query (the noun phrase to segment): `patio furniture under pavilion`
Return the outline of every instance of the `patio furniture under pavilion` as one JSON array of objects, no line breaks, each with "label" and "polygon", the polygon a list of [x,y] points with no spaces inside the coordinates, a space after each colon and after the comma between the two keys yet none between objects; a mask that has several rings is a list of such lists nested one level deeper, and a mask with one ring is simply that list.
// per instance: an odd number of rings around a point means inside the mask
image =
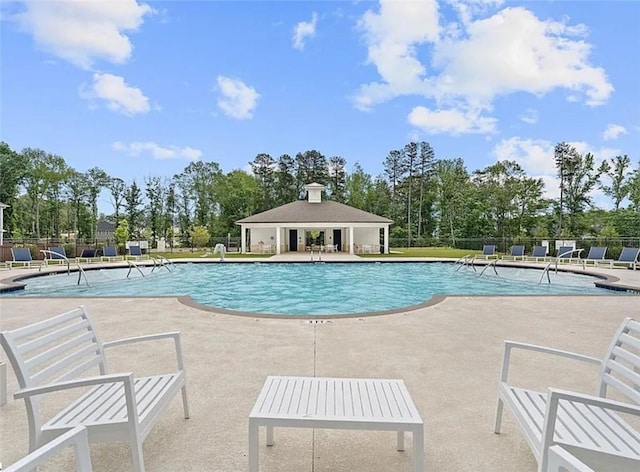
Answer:
[{"label": "patio furniture under pavilion", "polygon": [[[323,248],[352,254],[361,253],[389,252],[389,227],[394,221],[335,201],[322,201],[322,192],[325,188],[322,184],[313,183],[305,186],[308,196],[307,200],[296,201],[235,221],[241,228],[242,252],[268,252],[278,254],[285,252],[303,252],[312,248],[307,242],[307,235],[317,234],[316,240],[320,240],[319,249]],[[383,243],[380,242],[380,230],[383,230]]]}]

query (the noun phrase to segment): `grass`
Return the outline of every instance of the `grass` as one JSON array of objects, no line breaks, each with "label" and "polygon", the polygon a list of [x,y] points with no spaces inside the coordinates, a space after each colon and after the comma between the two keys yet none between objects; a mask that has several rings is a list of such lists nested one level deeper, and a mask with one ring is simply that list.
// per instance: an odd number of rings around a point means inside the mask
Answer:
[{"label": "grass", "polygon": [[458,249],[446,247],[428,247],[424,248],[390,248],[391,254],[373,254],[359,255],[362,257],[384,257],[388,258],[401,257],[422,257],[445,258],[459,258],[467,255],[482,254],[481,250]]},{"label": "grass", "polygon": [[[151,257],[163,256],[168,259],[191,258],[220,259],[220,254],[212,254],[211,251],[197,250],[192,251],[174,251],[173,253],[169,252],[155,252],[150,254]],[[269,257],[273,254],[251,254],[231,253],[227,252],[225,255],[225,259],[230,258],[254,258]]]}]

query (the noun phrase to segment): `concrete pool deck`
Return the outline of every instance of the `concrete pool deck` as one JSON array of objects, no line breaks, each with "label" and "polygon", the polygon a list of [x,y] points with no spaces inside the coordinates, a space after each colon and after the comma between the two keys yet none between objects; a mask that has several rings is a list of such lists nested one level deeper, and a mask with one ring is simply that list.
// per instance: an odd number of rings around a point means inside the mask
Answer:
[{"label": "concrete pool deck", "polygon": [[[201,310],[181,304],[174,298],[0,298],[0,329],[11,329],[49,317],[82,304],[89,308],[103,341],[142,334],[182,330],[192,419],[182,419],[180,399],[175,399],[145,441],[144,452],[147,471],[245,471],[247,467],[248,416],[267,375],[285,375],[403,379],[425,423],[425,471],[452,472],[536,471],[536,463],[525,441],[507,413],[501,436],[492,432],[504,338],[551,346],[601,357],[621,320],[627,316],[639,318],[639,296],[471,296],[449,297],[435,305],[391,315],[336,319],[327,321],[241,317]],[[376,471],[411,471],[411,448],[403,453],[395,452],[395,433],[333,430],[275,429],[276,446],[266,448],[262,431],[260,450],[262,471],[295,472]],[[534,354],[514,355],[513,380],[521,385],[543,389],[550,386],[594,393],[597,370]],[[10,398],[18,385],[10,367],[8,375],[9,402],[0,408],[0,462],[6,466],[27,454],[27,425],[24,402]],[[152,343],[137,347],[113,348],[108,354],[110,372],[154,373],[173,367],[170,344]],[[132,470],[128,445],[117,443],[91,445],[94,470],[115,472]],[[622,284],[640,286],[640,271],[597,269],[599,273],[612,273]],[[69,470],[71,456],[67,453],[42,470]],[[25,268],[1,273],[2,278],[28,272]],[[63,398],[52,399],[51,410],[65,403]],[[3,351],[0,360],[7,360]]]}]

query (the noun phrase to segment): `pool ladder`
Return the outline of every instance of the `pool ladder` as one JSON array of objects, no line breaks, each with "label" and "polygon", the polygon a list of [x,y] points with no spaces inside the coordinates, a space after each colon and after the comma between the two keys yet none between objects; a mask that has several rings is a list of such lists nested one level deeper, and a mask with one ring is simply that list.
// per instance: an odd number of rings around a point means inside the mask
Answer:
[{"label": "pool ladder", "polygon": [[[311,255],[311,261],[312,263],[317,262],[314,260],[314,249],[312,245],[310,253]],[[321,250],[319,248],[318,250],[318,262],[322,262],[321,254]]]},{"label": "pool ladder", "polygon": [[475,256],[473,257],[469,254],[458,259],[454,264],[459,266],[455,270],[458,271],[463,267],[469,267],[469,266],[473,268],[474,272],[477,271],[474,264],[475,258]]},{"label": "pool ladder", "polygon": [[490,262],[491,263],[486,264],[478,276],[480,278],[489,267],[493,267],[494,272],[496,276],[499,276],[496,266],[499,261],[499,259],[496,259]]},{"label": "pool ladder", "polygon": [[[46,256],[47,254],[53,258],[54,254],[57,259],[61,259],[65,261],[67,265],[67,273],[70,274],[70,266],[71,262],[67,257],[59,253],[48,250],[39,250]],[[78,269],[78,278],[77,285],[79,285],[83,277],[88,288],[90,285],[88,279],[85,272],[80,263],[76,262]],[[42,269],[42,264],[38,270],[41,271]]]}]

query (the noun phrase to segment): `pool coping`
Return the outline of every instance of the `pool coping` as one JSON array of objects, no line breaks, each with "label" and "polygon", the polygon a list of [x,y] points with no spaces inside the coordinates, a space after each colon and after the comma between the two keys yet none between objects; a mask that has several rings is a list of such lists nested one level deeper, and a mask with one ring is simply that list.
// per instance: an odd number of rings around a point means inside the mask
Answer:
[{"label": "pool coping", "polygon": [[[200,304],[187,295],[165,295],[151,297],[176,299],[183,305],[211,313],[256,318],[319,320],[373,317],[412,312],[424,308],[436,305],[449,298],[463,297],[468,298],[479,297],[486,298],[510,296],[514,297],[562,297],[568,294],[557,294],[533,295],[529,294],[487,295],[481,293],[460,295],[452,294],[435,294],[429,299],[421,303],[395,309],[370,312],[335,314],[270,314],[240,311]],[[593,281],[596,287],[614,291],[623,291],[640,295],[640,286],[620,284],[620,278],[610,274],[595,272],[586,272],[578,267],[558,266],[557,271],[591,276],[602,281]],[[11,277],[0,279],[0,293],[22,290],[27,285],[19,281],[68,271],[62,265],[24,274],[17,274]],[[368,258],[356,261],[350,260],[324,261],[320,263],[329,264],[378,263],[455,263],[455,259],[437,258],[399,258],[399,260],[384,258],[377,259]],[[287,261],[263,259],[253,260],[249,258],[229,261],[193,259],[173,260],[172,264],[205,263],[266,263],[270,264],[313,263],[307,260]],[[484,267],[494,263],[499,267],[509,267],[530,269],[543,271],[546,265],[514,261],[476,261],[476,265]],[[100,263],[90,266],[82,266],[83,271],[123,268],[130,266],[119,260],[118,262]],[[121,298],[149,298],[149,295],[130,295],[128,296],[95,296],[90,298],[100,299]],[[571,296],[594,297],[603,296],[599,294],[571,294]],[[139,261],[137,265],[148,266],[153,265],[153,261]],[[54,298],[73,299],[80,297],[67,296]],[[79,273],[79,268],[72,268],[69,272]],[[38,296],[27,296],[22,298],[47,298]]]}]

